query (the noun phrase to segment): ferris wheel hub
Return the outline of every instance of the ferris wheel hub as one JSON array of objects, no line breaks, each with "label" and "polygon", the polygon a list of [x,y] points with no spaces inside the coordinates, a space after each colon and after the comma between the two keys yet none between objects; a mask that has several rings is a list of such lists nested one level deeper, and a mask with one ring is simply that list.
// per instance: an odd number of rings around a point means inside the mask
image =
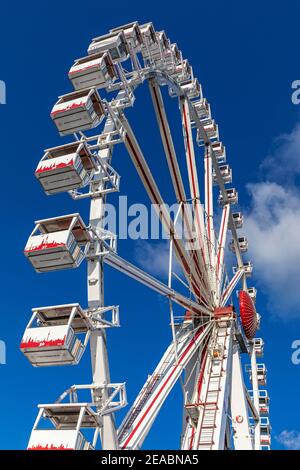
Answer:
[{"label": "ferris wheel hub", "polygon": [[233,305],[229,305],[229,306],[215,308],[214,313],[213,315],[215,319],[219,319],[224,317],[229,318],[234,318],[236,317],[235,310]]}]

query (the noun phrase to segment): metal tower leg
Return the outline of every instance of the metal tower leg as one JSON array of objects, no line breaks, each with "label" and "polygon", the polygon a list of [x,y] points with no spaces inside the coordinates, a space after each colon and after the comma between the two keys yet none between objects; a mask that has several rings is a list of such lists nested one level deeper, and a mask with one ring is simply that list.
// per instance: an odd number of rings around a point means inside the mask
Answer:
[{"label": "metal tower leg", "polygon": [[[110,384],[110,375],[108,359],[106,333],[104,329],[97,329],[91,332],[90,342],[93,384]],[[96,256],[88,260],[88,302],[90,308],[98,308],[104,306],[104,288],[103,261],[100,256]],[[116,434],[115,418],[113,414],[108,414],[103,416],[103,426],[100,432],[100,436],[103,449],[118,449],[118,444]],[[102,229],[105,203],[105,195],[91,200],[90,213],[90,223],[93,228],[97,230]],[[107,397],[107,391],[103,388],[100,396],[94,396],[95,401],[104,401]],[[101,157],[110,160],[111,156],[111,149],[106,149],[101,152]],[[108,120],[104,131],[113,131],[113,123]],[[99,175],[99,189],[104,185],[101,182],[101,175]]]},{"label": "metal tower leg", "polygon": [[245,393],[243,376],[241,363],[239,353],[239,347],[235,343],[233,347],[232,370],[231,399],[231,408],[232,424],[234,431],[233,441],[235,450],[253,450],[252,438],[249,432],[249,426],[247,402]]}]

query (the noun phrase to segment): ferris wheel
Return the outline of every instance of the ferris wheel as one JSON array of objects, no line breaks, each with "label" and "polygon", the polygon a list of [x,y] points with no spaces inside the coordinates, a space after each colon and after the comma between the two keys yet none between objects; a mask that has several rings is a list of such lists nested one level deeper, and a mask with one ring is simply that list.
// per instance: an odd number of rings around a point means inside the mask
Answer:
[{"label": "ferris wheel", "polygon": [[[233,210],[238,201],[238,191],[231,185],[232,173],[226,159],[225,148],[219,137],[218,127],[211,115],[211,110],[192,68],[175,43],[171,43],[164,31],[156,31],[151,23],[140,25],[135,22],[111,30],[108,34],[94,38],[88,48],[88,55],[75,61],[69,72],[74,91],[59,97],[51,112],[51,116],[61,136],[73,136],[70,143],[47,149],[34,173],[48,196],[66,192],[75,200],[90,198],[90,216],[88,224],[76,213],[36,221],[23,253],[38,273],[78,267],[83,261],[87,260],[88,308],[83,308],[77,303],[34,308],[21,342],[21,350],[34,367],[77,365],[89,344],[91,352],[91,384],[73,385],[51,403],[38,405],[38,412],[28,444],[28,449],[126,449],[140,449],[165,401],[177,381],[181,382],[183,393],[183,415],[180,448],[185,450],[238,449],[270,449],[269,397],[266,388],[266,366],[256,360],[263,355],[264,341],[255,336],[261,320],[255,309],[256,289],[247,285],[253,269],[252,263],[242,258],[248,247],[247,237],[237,235],[243,224],[243,215]],[[125,383],[111,383],[106,336],[109,328],[119,327],[119,305],[105,305],[103,280],[105,263],[167,298],[171,316],[172,340],[132,404],[127,403]],[[167,284],[117,254],[117,236],[103,226],[105,203],[110,193],[119,191],[121,177],[112,166],[113,151],[117,152],[120,145],[125,146],[164,230],[169,236],[169,272]],[[169,212],[135,134],[126,116],[126,109],[134,106],[136,88],[146,80],[148,84],[178,209],[173,218]],[[168,87],[170,97],[178,100],[185,152],[184,157],[176,151],[161,91],[162,86]],[[236,259],[232,276],[225,262],[225,254],[230,233],[229,247]],[[117,411],[128,406],[128,411],[119,427],[116,419]],[[201,171],[204,178],[204,199],[202,203],[199,184]],[[236,311],[231,299],[237,288],[239,311]],[[181,277],[172,270],[175,257],[181,270]],[[178,233],[178,219],[184,223],[184,236]],[[175,316],[173,308],[176,304],[182,313]],[[187,171],[188,185],[184,184],[183,170]],[[221,212],[220,223],[216,221],[217,208]],[[247,390],[245,376],[252,386]]]}]

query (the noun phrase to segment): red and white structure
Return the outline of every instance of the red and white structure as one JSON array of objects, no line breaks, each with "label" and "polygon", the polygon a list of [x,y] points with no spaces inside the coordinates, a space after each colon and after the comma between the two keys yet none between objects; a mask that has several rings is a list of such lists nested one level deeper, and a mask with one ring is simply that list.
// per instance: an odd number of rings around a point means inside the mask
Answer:
[{"label": "red and white structure", "polygon": [[[90,219],[86,225],[78,213],[37,221],[23,252],[38,273],[78,267],[82,262],[87,261],[88,305],[85,309],[77,303],[35,308],[21,340],[21,350],[34,367],[78,364],[89,343],[91,352],[91,384],[73,385],[51,404],[41,404],[28,444],[28,449],[93,449],[100,446],[104,449],[140,449],[155,419],[177,380],[181,380],[183,392],[183,406],[181,448],[186,450],[237,449],[270,449],[269,397],[266,387],[266,366],[256,360],[263,355],[264,341],[255,336],[261,320],[255,309],[256,289],[247,285],[253,269],[252,262],[242,258],[248,247],[248,238],[237,232],[243,227],[243,214],[234,208],[238,202],[238,192],[232,184],[232,171],[226,159],[226,152],[210,107],[188,61],[175,43],[171,43],[164,31],[156,31],[151,23],[140,25],[136,22],[111,30],[108,34],[95,38],[88,47],[87,56],[75,61],[68,74],[75,91],[59,97],[51,112],[51,116],[60,134],[71,136],[70,143],[46,150],[34,173],[47,195],[66,192],[75,200],[90,198]],[[158,365],[150,375],[119,426],[115,415],[119,409],[127,406],[125,383],[111,383],[106,337],[107,329],[120,326],[118,306],[105,306],[103,283],[105,263],[169,299],[172,339]],[[166,233],[170,234],[169,279],[166,284],[118,255],[116,245],[116,235],[104,229],[102,222],[108,194],[119,190],[120,177],[112,166],[112,156],[116,144],[125,145],[133,164]],[[178,209],[174,219],[170,214],[138,140],[126,116],[126,108],[134,106],[136,88],[146,80],[148,84]],[[177,154],[161,91],[162,86],[167,87],[171,97],[178,100],[185,156]],[[226,252],[229,248],[237,260],[231,274],[226,267]],[[178,276],[172,269],[174,255],[182,272],[178,289]],[[178,235],[178,219],[184,222],[184,236]],[[238,308],[233,307],[234,290],[238,291]],[[174,316],[173,307],[177,303],[183,314]],[[247,390],[245,373],[252,386]],[[188,176],[188,184],[184,183],[183,170]],[[221,209],[221,216],[216,217],[217,208]],[[100,96],[104,89],[106,98]]]}]

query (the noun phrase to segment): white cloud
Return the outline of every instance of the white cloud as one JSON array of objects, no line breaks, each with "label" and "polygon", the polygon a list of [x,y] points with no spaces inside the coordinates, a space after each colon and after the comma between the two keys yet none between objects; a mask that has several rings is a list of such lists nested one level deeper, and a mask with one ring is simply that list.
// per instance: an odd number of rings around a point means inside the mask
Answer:
[{"label": "white cloud", "polygon": [[266,171],[267,177],[283,184],[292,183],[295,179],[296,176],[300,174],[300,123],[297,123],[290,133],[282,134],[275,139],[272,153],[266,157],[261,166],[262,170]]},{"label": "white cloud", "polygon": [[138,241],[135,251],[135,255],[136,259],[139,264],[145,271],[157,276],[162,277],[165,279],[168,275],[169,259],[169,245],[168,241],[156,243],[152,243],[145,241]]},{"label": "white cloud", "polygon": [[254,263],[255,275],[260,285],[268,296],[270,309],[274,313],[283,318],[286,314],[300,317],[300,292],[299,288],[300,270],[300,192],[296,185],[296,176],[300,174],[300,125],[297,125],[290,134],[283,135],[276,139],[276,144],[274,152],[266,158],[262,165],[265,173],[265,181],[248,185],[248,189],[252,199],[252,206],[245,219],[245,230],[249,239],[249,254]]},{"label": "white cloud", "polygon": [[299,450],[300,448],[300,432],[292,430],[294,431],[283,430],[276,438],[280,443],[288,449],[293,450]]}]

